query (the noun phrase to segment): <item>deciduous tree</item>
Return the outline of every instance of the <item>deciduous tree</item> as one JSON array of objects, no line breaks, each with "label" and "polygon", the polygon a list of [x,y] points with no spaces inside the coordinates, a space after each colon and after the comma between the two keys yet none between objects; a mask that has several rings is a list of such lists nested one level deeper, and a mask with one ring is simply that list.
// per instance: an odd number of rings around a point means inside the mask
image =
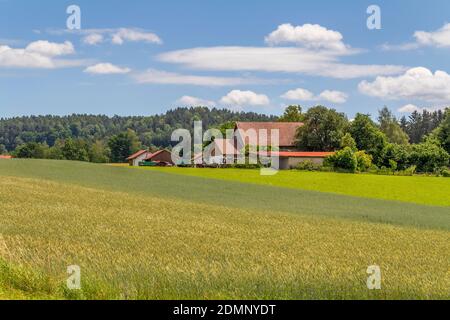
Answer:
[{"label": "deciduous tree", "polygon": [[344,114],[340,113],[333,109],[329,109],[323,106],[315,106],[317,107],[310,108],[304,116],[303,126],[299,128],[297,134],[298,146],[301,150],[316,151],[333,151],[340,148],[342,138],[348,125],[348,121]]}]

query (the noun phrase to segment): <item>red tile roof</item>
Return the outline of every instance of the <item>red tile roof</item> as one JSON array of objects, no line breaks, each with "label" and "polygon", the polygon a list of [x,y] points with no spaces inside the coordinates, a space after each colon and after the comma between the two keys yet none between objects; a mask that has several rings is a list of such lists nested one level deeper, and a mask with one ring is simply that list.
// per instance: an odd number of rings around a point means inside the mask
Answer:
[{"label": "red tile roof", "polygon": [[[292,152],[283,151],[279,152],[274,152],[270,153],[269,151],[268,155],[274,154],[272,155],[282,157],[303,158],[325,158],[334,154],[334,152]],[[261,155],[265,155],[265,153],[260,153]]]},{"label": "red tile roof", "polygon": [[251,129],[256,130],[257,135],[259,130],[263,129],[267,129],[268,140],[268,144],[265,142],[258,142],[258,145],[273,145],[270,141],[271,131],[273,129],[279,129],[279,147],[294,147],[296,144],[296,135],[297,129],[304,124],[300,122],[237,122],[235,130],[241,130],[246,131]]},{"label": "red tile roof", "polygon": [[132,160],[138,157],[147,152],[149,151],[146,150],[141,150],[137,152],[132,155],[125,160]]},{"label": "red tile roof", "polygon": [[160,150],[154,153],[149,153],[145,159],[143,160],[150,160],[156,156],[164,152],[169,152],[169,151],[162,149],[164,150]]},{"label": "red tile roof", "polygon": [[12,156],[8,155],[0,155],[0,159],[12,159]]}]

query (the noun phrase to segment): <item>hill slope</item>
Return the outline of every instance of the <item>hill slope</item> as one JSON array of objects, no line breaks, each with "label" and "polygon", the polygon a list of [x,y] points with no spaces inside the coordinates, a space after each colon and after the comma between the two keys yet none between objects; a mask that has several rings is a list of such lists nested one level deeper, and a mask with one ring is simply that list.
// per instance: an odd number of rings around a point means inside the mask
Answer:
[{"label": "hill slope", "polygon": [[158,171],[168,173],[185,175],[239,182],[306,190],[326,192],[369,198],[400,201],[426,205],[445,206],[450,207],[450,179],[441,177],[407,176],[394,176],[367,174],[346,174],[330,172],[282,171],[273,176],[261,176],[259,170],[228,169],[224,170],[187,168],[139,167],[131,167],[134,169]]},{"label": "hill slope", "polygon": [[[397,208],[394,202],[374,202],[347,197],[339,204],[339,196],[203,179],[80,163],[24,160],[0,162],[0,256],[0,298],[61,298],[224,299],[247,298],[254,299],[349,298],[446,298],[449,281],[447,272],[450,250],[448,224],[443,208],[424,206],[432,218],[440,221],[444,228],[423,218],[410,219]],[[69,291],[64,288],[67,265],[80,265],[82,272],[82,291]],[[366,289],[367,266],[378,264],[383,270],[383,290],[374,292]],[[375,216],[375,204],[387,211],[391,206],[394,218]],[[281,204],[286,191],[293,204]],[[281,202],[271,203],[270,193],[281,198]],[[422,211],[411,211],[415,204],[406,210],[411,216]],[[335,210],[327,200],[338,203]],[[366,213],[357,212],[368,208]]]}]

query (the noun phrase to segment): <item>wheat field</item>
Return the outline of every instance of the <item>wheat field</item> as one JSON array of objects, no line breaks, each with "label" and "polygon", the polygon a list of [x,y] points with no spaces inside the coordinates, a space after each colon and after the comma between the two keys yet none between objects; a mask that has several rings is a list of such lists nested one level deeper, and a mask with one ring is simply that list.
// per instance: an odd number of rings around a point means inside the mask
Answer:
[{"label": "wheat field", "polygon": [[[0,299],[311,299],[448,299],[450,284],[450,232],[446,230],[370,222],[304,214],[294,214],[282,211],[242,209],[171,197],[163,197],[95,188],[64,182],[14,176],[1,173],[0,188]],[[367,290],[367,267],[371,265],[379,265],[382,272],[382,290]],[[81,269],[82,290],[69,290],[66,286],[68,265],[79,265]]]}]

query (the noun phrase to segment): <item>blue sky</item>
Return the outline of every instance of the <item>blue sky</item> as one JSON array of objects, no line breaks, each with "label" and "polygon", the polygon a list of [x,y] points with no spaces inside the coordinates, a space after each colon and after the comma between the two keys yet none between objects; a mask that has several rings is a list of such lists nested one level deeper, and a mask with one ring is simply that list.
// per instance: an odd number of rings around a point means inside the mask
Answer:
[{"label": "blue sky", "polygon": [[[450,105],[450,2],[446,0],[409,1],[233,1],[113,1],[100,0],[82,1],[49,1],[0,0],[0,117],[37,114],[63,114],[80,113],[134,115],[148,115],[163,112],[170,108],[196,103],[279,115],[288,104],[299,104],[306,108],[320,103],[346,113],[351,117],[357,112],[374,113],[385,104],[401,115],[416,109],[428,108],[433,109]],[[73,3],[81,8],[81,30],[68,32],[66,8]],[[381,30],[369,30],[366,25],[368,5],[377,4],[381,10]]]}]

